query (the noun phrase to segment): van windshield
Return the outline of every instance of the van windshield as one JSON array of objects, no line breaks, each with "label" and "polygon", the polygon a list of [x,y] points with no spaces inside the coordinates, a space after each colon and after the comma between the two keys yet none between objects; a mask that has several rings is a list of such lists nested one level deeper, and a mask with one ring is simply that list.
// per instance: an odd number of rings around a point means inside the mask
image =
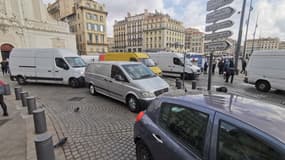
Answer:
[{"label": "van windshield", "polygon": [[125,65],[122,65],[122,66],[124,69],[133,80],[136,80],[149,78],[156,77],[156,75],[148,68],[144,65],[142,64],[129,64]]},{"label": "van windshield", "polygon": [[153,67],[157,65],[155,63],[152,59],[148,58],[142,58],[137,60],[140,62],[141,62],[148,67]]},{"label": "van windshield", "polygon": [[71,67],[76,68],[86,67],[86,64],[81,57],[65,57],[65,59]]}]

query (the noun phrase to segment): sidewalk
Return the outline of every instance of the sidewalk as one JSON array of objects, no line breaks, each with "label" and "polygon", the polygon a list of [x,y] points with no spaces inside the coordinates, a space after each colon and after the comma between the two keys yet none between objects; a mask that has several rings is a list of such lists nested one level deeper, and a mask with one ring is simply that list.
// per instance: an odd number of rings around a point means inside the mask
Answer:
[{"label": "sidewalk", "polygon": [[[14,90],[15,83],[9,80],[8,76],[4,77],[1,74],[0,79],[1,79],[10,84],[11,88],[12,95],[3,97],[5,98],[5,103],[7,104],[9,116],[4,118],[2,115],[2,109],[0,112],[0,159],[11,160],[36,160],[36,154],[34,140],[36,136],[34,133],[34,127],[33,116],[27,114],[27,107],[22,107],[21,101],[15,101]],[[48,131],[53,137],[53,142],[54,144],[58,142],[58,137],[49,117],[46,112],[46,118]],[[65,160],[65,157],[62,148],[58,148],[54,150],[57,160]],[[29,95],[33,95],[30,92]]]}]

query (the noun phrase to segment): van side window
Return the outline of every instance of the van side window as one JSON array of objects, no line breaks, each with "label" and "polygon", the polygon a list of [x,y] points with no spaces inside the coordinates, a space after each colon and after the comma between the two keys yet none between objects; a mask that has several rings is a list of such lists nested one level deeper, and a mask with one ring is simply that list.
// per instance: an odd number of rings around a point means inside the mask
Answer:
[{"label": "van side window", "polygon": [[167,103],[163,103],[161,106],[161,110],[159,120],[159,126],[160,126],[172,135],[179,141],[191,150],[198,156],[202,158],[203,156],[204,144],[206,136],[207,127],[208,125],[209,115],[192,109],[186,108],[182,106],[174,104]]},{"label": "van side window", "polygon": [[56,66],[65,70],[68,70],[69,68],[65,61],[61,58],[55,58],[55,60]]},{"label": "van side window", "polygon": [[281,155],[270,146],[262,141],[256,138],[245,131],[233,125],[223,121],[221,121],[219,127],[218,140],[217,159],[222,160],[239,160],[243,159],[252,160],[279,160],[283,159]]},{"label": "van side window", "polygon": [[176,65],[182,65],[182,63],[180,59],[175,57],[173,59],[173,63]]},{"label": "van side window", "polygon": [[126,80],[126,78],[124,74],[120,68],[118,66],[112,65],[111,74],[111,78],[114,78],[114,80],[116,76],[120,76],[124,79]]}]

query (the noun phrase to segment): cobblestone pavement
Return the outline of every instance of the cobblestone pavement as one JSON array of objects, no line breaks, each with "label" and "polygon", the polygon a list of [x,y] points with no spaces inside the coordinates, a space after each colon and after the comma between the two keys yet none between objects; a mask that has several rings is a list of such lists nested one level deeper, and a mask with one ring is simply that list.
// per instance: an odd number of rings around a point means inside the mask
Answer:
[{"label": "cobblestone pavement", "polygon": [[[106,160],[135,160],[135,146],[133,142],[133,126],[136,114],[131,113],[125,105],[121,103],[104,96],[90,96],[87,88],[73,89],[67,86],[57,85],[29,84],[23,88],[31,93],[30,94],[38,97],[39,105],[47,109],[47,114],[52,119],[58,135],[60,138],[64,137],[68,137],[68,141],[66,145],[64,145],[64,152],[67,160],[83,160],[87,159]],[[280,101],[285,100],[285,93],[273,91],[268,93],[262,93],[255,90],[254,86],[244,84],[242,81],[242,76],[237,77],[234,84],[225,84],[220,76],[216,75],[213,78],[213,86],[228,86],[229,92],[277,104],[285,107],[284,105],[280,105]],[[197,86],[205,89],[207,84],[207,75],[201,75]],[[174,88],[175,84],[175,79],[171,78],[165,78],[170,85]],[[186,81],[186,85],[189,91],[191,88],[191,81]],[[76,107],[80,108],[79,112],[73,112]]]}]

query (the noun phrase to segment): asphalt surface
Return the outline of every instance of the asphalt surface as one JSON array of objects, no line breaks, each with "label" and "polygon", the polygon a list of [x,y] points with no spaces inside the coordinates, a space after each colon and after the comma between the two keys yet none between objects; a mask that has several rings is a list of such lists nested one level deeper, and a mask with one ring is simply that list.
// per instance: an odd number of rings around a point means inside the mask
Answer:
[{"label": "asphalt surface", "polygon": [[[36,84],[29,84],[23,87],[27,91],[32,95],[37,97],[38,106],[46,109],[47,116],[51,118],[54,126],[59,137],[68,137],[68,141],[63,147],[65,156],[67,160],[83,160],[87,159],[106,160],[135,160],[135,145],[133,141],[133,127],[136,114],[130,112],[125,104],[124,104],[101,95],[97,96],[90,96],[87,88],[73,89],[67,86],[58,85]],[[225,83],[222,76],[216,75],[213,78],[213,89],[218,86],[226,86],[231,93],[279,105],[281,107],[285,107],[282,103],[285,101],[285,92],[277,91],[272,91],[268,93],[257,92],[253,85],[244,84],[242,75],[238,76],[235,80],[233,84],[229,84]],[[207,82],[207,75],[201,75],[197,83],[199,89],[206,90]],[[175,88],[175,79],[167,77],[166,81],[170,84],[172,88]],[[186,81],[185,83],[188,90],[191,92],[191,81]],[[74,108],[79,108],[79,112],[74,112]]]}]

